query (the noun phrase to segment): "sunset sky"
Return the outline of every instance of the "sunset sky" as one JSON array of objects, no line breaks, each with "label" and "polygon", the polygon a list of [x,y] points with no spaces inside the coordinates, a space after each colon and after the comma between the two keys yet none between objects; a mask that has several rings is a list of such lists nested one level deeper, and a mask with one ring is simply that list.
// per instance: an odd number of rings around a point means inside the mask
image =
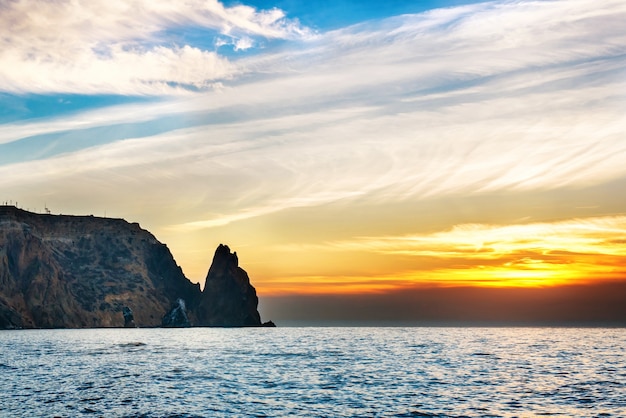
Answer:
[{"label": "sunset sky", "polygon": [[626,279],[626,5],[623,0],[499,1],[344,1],[88,0],[66,1],[0,0],[0,199],[31,211],[116,217],[139,223],[167,244],[190,281],[203,282],[216,246],[223,242],[237,252],[269,313],[273,304],[328,297],[389,299],[390,295],[412,295],[420,289],[471,289],[546,292],[569,285],[615,284]]}]

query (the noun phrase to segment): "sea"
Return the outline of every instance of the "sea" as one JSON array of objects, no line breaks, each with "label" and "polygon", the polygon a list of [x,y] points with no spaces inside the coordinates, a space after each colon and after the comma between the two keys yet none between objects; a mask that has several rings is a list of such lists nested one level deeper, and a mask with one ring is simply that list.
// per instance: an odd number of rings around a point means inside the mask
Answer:
[{"label": "sea", "polygon": [[325,327],[269,328],[105,329],[0,331],[0,417],[539,417],[626,417],[626,328],[583,328]]}]

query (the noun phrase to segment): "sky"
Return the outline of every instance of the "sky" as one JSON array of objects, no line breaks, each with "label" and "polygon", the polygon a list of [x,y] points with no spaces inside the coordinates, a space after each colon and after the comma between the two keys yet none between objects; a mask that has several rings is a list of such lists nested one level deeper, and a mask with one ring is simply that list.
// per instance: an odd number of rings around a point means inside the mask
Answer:
[{"label": "sky", "polygon": [[[222,242],[236,251],[260,297],[262,316],[286,321],[379,319],[399,322],[415,320],[535,320],[538,316],[548,321],[592,319],[625,323],[626,235],[626,4],[622,0],[413,1],[338,1],[94,0],[86,1],[0,0],[0,200],[31,211],[116,217],[139,223],[167,245],[190,281],[203,283],[215,248]],[[485,313],[478,308],[486,303],[501,306]],[[521,306],[512,317],[506,307]]]}]

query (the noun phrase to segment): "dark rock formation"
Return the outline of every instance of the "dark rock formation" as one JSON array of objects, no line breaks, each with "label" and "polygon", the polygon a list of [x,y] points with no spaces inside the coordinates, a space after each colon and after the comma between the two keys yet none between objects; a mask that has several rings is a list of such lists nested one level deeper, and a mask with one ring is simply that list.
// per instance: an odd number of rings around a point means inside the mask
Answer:
[{"label": "dark rock formation", "polygon": [[0,329],[19,329],[23,327],[21,315],[14,309],[9,306],[7,306],[4,302],[0,301]]},{"label": "dark rock formation", "polygon": [[179,298],[169,312],[163,317],[162,322],[162,327],[190,327],[191,325],[187,314],[186,305],[183,299]]},{"label": "dark rock formation", "polygon": [[239,267],[236,254],[231,254],[227,246],[220,245],[217,250],[203,292],[186,278],[167,247],[136,223],[129,223],[122,219],[101,218],[92,216],[72,216],[29,213],[12,206],[0,206],[0,329],[23,328],[81,328],[85,327],[158,326],[174,327],[195,325],[210,326],[261,326],[260,317],[257,309],[258,299],[246,272]]},{"label": "dark rock formation", "polygon": [[124,327],[129,328],[135,328],[136,326],[134,319],[134,316],[132,310],[128,307],[124,306],[122,310],[122,312],[124,319]]},{"label": "dark rock formation", "polygon": [[261,326],[260,316],[257,310],[258,300],[255,289],[251,286],[249,278],[246,272],[238,266],[238,259],[236,253],[231,253],[228,246],[220,244],[216,251],[206,279],[205,286],[196,311],[199,325],[206,326],[225,326],[229,327],[252,326]]}]

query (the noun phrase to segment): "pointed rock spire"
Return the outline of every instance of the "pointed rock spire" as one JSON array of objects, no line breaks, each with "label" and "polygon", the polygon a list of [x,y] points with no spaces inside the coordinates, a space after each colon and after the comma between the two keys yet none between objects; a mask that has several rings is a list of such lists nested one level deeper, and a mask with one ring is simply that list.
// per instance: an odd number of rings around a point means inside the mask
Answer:
[{"label": "pointed rock spire", "polygon": [[247,273],[239,267],[237,253],[231,253],[229,246],[220,244],[216,249],[212,264],[207,275],[205,285],[197,311],[199,325],[206,326],[224,326],[228,327],[251,326],[261,326],[260,316],[257,309],[258,301],[255,288],[251,284]]}]

